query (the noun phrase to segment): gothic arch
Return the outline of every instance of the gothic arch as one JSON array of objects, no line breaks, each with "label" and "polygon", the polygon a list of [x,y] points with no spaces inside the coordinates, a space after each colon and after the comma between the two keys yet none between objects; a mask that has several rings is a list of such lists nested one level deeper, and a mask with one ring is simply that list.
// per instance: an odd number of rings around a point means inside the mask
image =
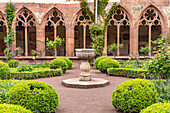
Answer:
[{"label": "gothic arch", "polygon": [[47,20],[45,20],[49,13],[50,12],[53,10],[56,10],[58,13],[59,11],[59,13],[63,18],[65,25],[68,25],[68,21],[67,17],[56,5],[52,5],[45,13],[42,18],[41,24],[42,23],[43,23]]},{"label": "gothic arch", "polygon": [[24,6],[16,12],[16,16],[13,23],[13,26],[16,32],[16,38],[15,47],[19,47],[23,49],[24,53],[23,55],[28,56],[32,55],[30,54],[32,50],[36,50],[37,46],[38,27],[38,22],[35,15],[30,9],[25,6]]},{"label": "gothic arch", "polygon": [[[47,38],[51,40],[55,40],[57,35],[58,36],[59,36],[65,40],[65,43],[63,44],[62,45],[56,52],[55,50],[55,57],[56,55],[61,56],[65,56],[66,54],[66,40],[67,42],[66,35],[66,28],[67,24],[66,17],[56,6],[54,6],[45,14],[44,14],[42,22],[42,27],[43,31],[45,34],[45,46],[46,44],[46,42]],[[50,51],[49,51],[46,49],[45,52],[46,56],[50,56],[54,53]],[[44,47],[46,48],[48,47]]]},{"label": "gothic arch", "polygon": [[[152,47],[154,46],[151,41],[156,40],[158,37],[159,39],[160,34],[164,33],[165,31],[166,33],[166,21],[165,17],[163,13],[157,6],[153,4],[150,4],[143,9],[145,10],[142,10],[138,19],[138,23],[137,25],[138,31],[137,36],[138,36],[137,40],[138,38],[138,53],[140,48],[147,45],[148,43],[149,49],[149,56],[154,55],[152,52]],[[138,54],[141,55],[141,53]]]},{"label": "gothic arch", "polygon": [[74,49],[83,48],[91,48],[91,44],[92,40],[90,36],[89,25],[91,22],[91,18],[86,12],[81,9],[82,10],[80,10],[77,12],[75,17],[73,21],[71,21],[75,23],[72,23],[72,25],[74,29]]},{"label": "gothic arch", "polygon": [[7,33],[6,34],[7,30],[7,23],[4,15],[0,10],[0,35],[1,33],[0,38],[0,46],[1,44],[0,51],[0,56],[4,56],[4,52],[5,48],[4,38],[6,37]]},{"label": "gothic arch", "polygon": [[[123,43],[124,44],[124,48],[120,49],[119,48],[115,54],[118,56],[127,56],[132,53],[133,43],[132,37],[133,33],[132,35],[133,26],[132,26],[133,24],[132,17],[130,13],[122,4],[118,4],[118,5],[120,8],[114,13],[109,21],[109,23],[107,33],[107,37],[105,39],[105,44],[106,42],[105,46],[107,46],[113,43],[116,43],[119,47],[120,43]],[[128,50],[125,50],[126,49]],[[109,56],[109,53],[108,54]]]}]

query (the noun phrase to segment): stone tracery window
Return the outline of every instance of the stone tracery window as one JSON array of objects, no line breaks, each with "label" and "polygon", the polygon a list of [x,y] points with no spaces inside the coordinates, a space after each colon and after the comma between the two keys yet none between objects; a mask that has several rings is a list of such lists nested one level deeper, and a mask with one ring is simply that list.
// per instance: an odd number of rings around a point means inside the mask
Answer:
[{"label": "stone tracery window", "polygon": [[91,48],[91,44],[92,40],[90,36],[89,25],[91,23],[91,19],[89,15],[84,11],[80,11],[77,15],[78,15],[75,22],[74,35],[74,47],[75,49],[82,48]]},{"label": "stone tracery window", "polygon": [[[151,41],[154,41],[155,40],[160,36],[161,32],[161,20],[160,13],[153,7],[151,6],[149,7],[145,10],[140,18],[139,25],[139,38],[138,43],[139,45],[138,49],[140,50],[141,47],[145,47],[145,45],[149,44],[149,56],[153,55],[152,50],[152,48],[156,45],[152,45]],[[139,52],[139,55],[141,55],[143,54]]]},{"label": "stone tracery window", "polygon": [[[130,28],[129,19],[127,15],[127,13],[123,8],[120,8],[116,11],[115,15],[114,13],[110,19],[107,31],[107,45],[110,45],[114,43],[118,45],[119,46],[122,42],[124,45],[124,47],[115,51],[115,54],[118,56],[128,56],[130,51],[130,40],[129,42],[130,36]],[[113,53],[108,53],[108,55],[113,55]]]},{"label": "stone tracery window", "polygon": [[0,14],[0,47],[1,45],[0,50],[0,56],[3,56],[4,54],[5,46],[4,39],[6,36],[6,24],[5,19],[1,13]]},{"label": "stone tracery window", "polygon": [[[49,40],[53,40],[53,42],[56,38],[56,36],[58,36],[62,38],[64,38],[64,39],[66,42],[65,37],[66,37],[65,22],[61,12],[60,12],[55,8],[53,9],[47,14],[45,22],[45,36],[47,41],[47,37]],[[66,50],[65,51],[66,47],[65,48],[66,44],[65,42],[56,52],[55,50],[55,55],[61,56],[65,56]],[[52,54],[51,52],[46,49],[46,56],[51,56]]]},{"label": "stone tracery window", "polygon": [[24,53],[23,55],[28,56],[32,55],[30,54],[32,50],[36,50],[36,23],[35,18],[31,11],[30,11],[26,8],[24,8],[20,10],[16,17],[15,26],[16,24],[16,47],[21,47],[23,49]]}]

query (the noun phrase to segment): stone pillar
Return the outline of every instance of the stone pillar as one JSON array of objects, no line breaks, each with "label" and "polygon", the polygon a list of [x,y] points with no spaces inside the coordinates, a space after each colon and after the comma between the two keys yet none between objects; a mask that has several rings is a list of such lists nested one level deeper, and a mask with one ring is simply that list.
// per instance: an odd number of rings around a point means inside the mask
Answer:
[{"label": "stone pillar", "polygon": [[73,56],[74,56],[74,26],[72,25],[73,26],[67,25],[66,26],[66,56],[70,56],[68,57]]},{"label": "stone pillar", "polygon": [[105,56],[107,56],[107,31],[106,29],[105,36],[105,44],[103,54]]},{"label": "stone pillar", "polygon": [[37,49],[40,53],[40,56],[43,57],[45,56],[45,25],[44,28],[41,26],[43,25],[39,26],[38,30],[37,33],[38,31],[37,42],[36,40],[37,44]]},{"label": "stone pillar", "polygon": [[25,25],[25,56],[28,56],[28,44],[27,31],[27,25]]}]

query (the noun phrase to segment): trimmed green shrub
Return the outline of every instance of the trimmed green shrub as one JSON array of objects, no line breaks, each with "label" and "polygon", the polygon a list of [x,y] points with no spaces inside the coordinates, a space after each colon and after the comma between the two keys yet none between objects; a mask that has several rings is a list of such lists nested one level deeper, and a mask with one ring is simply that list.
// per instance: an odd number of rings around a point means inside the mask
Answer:
[{"label": "trimmed green shrub", "polygon": [[33,113],[29,110],[28,110],[25,108],[19,105],[5,104],[0,104],[0,113]]},{"label": "trimmed green shrub", "polygon": [[58,95],[55,89],[53,89],[51,85],[45,84],[44,82],[36,81],[25,81],[21,83],[19,83],[15,85],[7,92],[5,96],[6,96],[7,103],[11,104],[15,104],[20,105],[26,108],[31,110],[34,113],[47,113],[56,112],[56,110],[58,106]]},{"label": "trimmed green shrub", "polygon": [[170,113],[170,103],[158,103],[154,104],[142,110],[140,113]]},{"label": "trimmed green shrub", "polygon": [[72,67],[72,61],[67,57],[60,57],[56,59],[61,59],[67,62],[68,68],[69,69],[73,68]]},{"label": "trimmed green shrub", "polygon": [[138,112],[143,109],[144,109],[152,104],[157,102],[157,92],[154,85],[151,81],[143,79],[134,79],[127,81],[118,86],[113,92],[112,99],[112,105],[116,108],[124,112],[128,112],[130,113],[134,112]]},{"label": "trimmed green shrub", "polygon": [[5,93],[9,91],[9,89],[15,85],[16,84],[21,82],[23,81],[15,80],[0,80],[0,104],[5,103],[6,103]]},{"label": "trimmed green shrub", "polygon": [[7,77],[10,73],[10,69],[9,66],[5,63],[4,62],[0,62],[0,78],[3,79],[1,78],[6,78],[6,75]]},{"label": "trimmed green shrub", "polygon": [[68,68],[67,62],[61,59],[54,59],[50,62],[49,67],[50,65],[50,69],[54,69],[61,68],[63,71],[64,74],[65,72]]},{"label": "trimmed green shrub", "polygon": [[123,68],[108,68],[107,71],[108,74],[112,76],[120,76],[132,78],[149,78],[149,75],[146,73],[149,71],[141,69],[137,69]]},{"label": "trimmed green shrub", "polygon": [[104,59],[108,58],[110,57],[104,56],[100,56],[102,57],[98,57],[95,61],[95,66],[98,70],[99,69],[98,65],[100,61]]},{"label": "trimmed green shrub", "polygon": [[8,65],[10,68],[14,68],[18,67],[19,63],[18,60],[13,59],[8,61]]},{"label": "trimmed green shrub", "polygon": [[113,59],[107,58],[108,59],[104,59],[99,62],[98,66],[100,71],[104,73],[107,73],[107,69],[110,68],[119,68],[120,66],[119,62],[118,61]]},{"label": "trimmed green shrub", "polygon": [[9,75],[4,78],[1,79],[16,79],[20,80],[25,79],[32,79],[41,78],[48,77],[59,76],[63,74],[63,73],[62,69],[51,69],[47,70],[43,70],[28,72],[13,72],[9,74]]}]

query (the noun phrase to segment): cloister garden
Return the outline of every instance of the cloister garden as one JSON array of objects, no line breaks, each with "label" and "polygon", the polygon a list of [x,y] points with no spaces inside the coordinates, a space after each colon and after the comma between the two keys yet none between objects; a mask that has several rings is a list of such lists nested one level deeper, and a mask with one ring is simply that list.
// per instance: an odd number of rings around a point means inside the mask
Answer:
[{"label": "cloister garden", "polygon": [[[63,18],[57,17],[58,14],[55,10],[51,12],[52,16],[45,18],[45,29],[48,33],[45,34],[45,41],[46,55],[51,55],[53,60],[48,60],[41,62],[40,64],[37,57],[41,54],[36,49],[36,45],[30,45],[26,43],[27,46],[22,46],[24,45],[19,38],[30,38],[36,36],[35,32],[30,35],[21,35],[20,31],[33,31],[37,29],[33,26],[36,24],[33,16],[28,16],[31,12],[23,12],[23,14],[19,15],[15,21],[17,25],[16,31],[12,28],[13,19],[16,17],[14,8],[11,2],[8,3],[6,10],[6,16],[8,29],[6,30],[7,35],[4,39],[5,48],[4,51],[4,57],[0,64],[0,113],[84,113],[164,113],[170,113],[170,49],[169,45],[170,41],[170,37],[169,33],[163,33],[159,31],[155,32],[153,35],[159,38],[154,38],[150,35],[149,42],[144,39],[139,43],[149,43],[139,48],[139,53],[135,55],[129,53],[128,41],[120,44],[119,35],[123,35],[119,31],[113,35],[109,34],[115,29],[126,29],[127,33],[130,30],[129,25],[130,20],[124,11],[118,5],[113,4],[109,14],[107,16],[105,9],[107,3],[99,0],[98,5],[100,6],[98,9],[98,23],[95,23],[94,18],[95,14],[89,11],[89,8],[87,2],[83,0],[80,4],[83,11],[82,16],[79,16],[76,21],[75,33],[76,35],[76,30],[89,31],[89,34],[84,34],[90,37],[90,43],[81,43],[78,48],[74,52],[78,59],[79,64],[77,68],[76,65],[71,58],[64,55],[62,51],[65,51],[65,39],[61,38],[65,36],[61,36],[56,34],[57,25],[60,25],[61,29],[57,32],[63,34],[65,27],[63,27]],[[151,24],[154,13],[151,9],[147,14],[153,16],[142,15],[140,21],[141,26],[139,27],[140,35],[146,30],[147,33],[151,28],[160,29],[160,17],[157,17],[155,21]],[[127,60],[117,59],[115,57],[123,54],[129,55]],[[30,56],[32,63],[28,62],[19,57],[24,56]],[[14,42],[17,42],[18,45],[16,49],[16,54],[14,55],[12,48]],[[107,49],[108,55],[112,55],[112,57],[106,56],[103,53],[106,43],[108,43]],[[80,21],[85,21],[88,27],[83,27],[79,25],[84,23]],[[106,34],[110,37],[107,42],[105,39]],[[119,37],[112,42],[112,36]],[[119,21],[123,18],[122,22],[119,27],[115,27],[119,25]],[[77,37],[81,37],[83,41],[83,32]],[[50,39],[50,33],[52,33],[54,39]],[[139,54],[144,55],[142,59],[139,58]],[[151,27],[145,29],[145,24]],[[26,23],[26,29],[22,25]],[[111,31],[107,34],[105,31]],[[0,14],[0,21],[2,18]],[[52,24],[53,28],[50,27]],[[58,22],[57,24],[53,23]]]}]

